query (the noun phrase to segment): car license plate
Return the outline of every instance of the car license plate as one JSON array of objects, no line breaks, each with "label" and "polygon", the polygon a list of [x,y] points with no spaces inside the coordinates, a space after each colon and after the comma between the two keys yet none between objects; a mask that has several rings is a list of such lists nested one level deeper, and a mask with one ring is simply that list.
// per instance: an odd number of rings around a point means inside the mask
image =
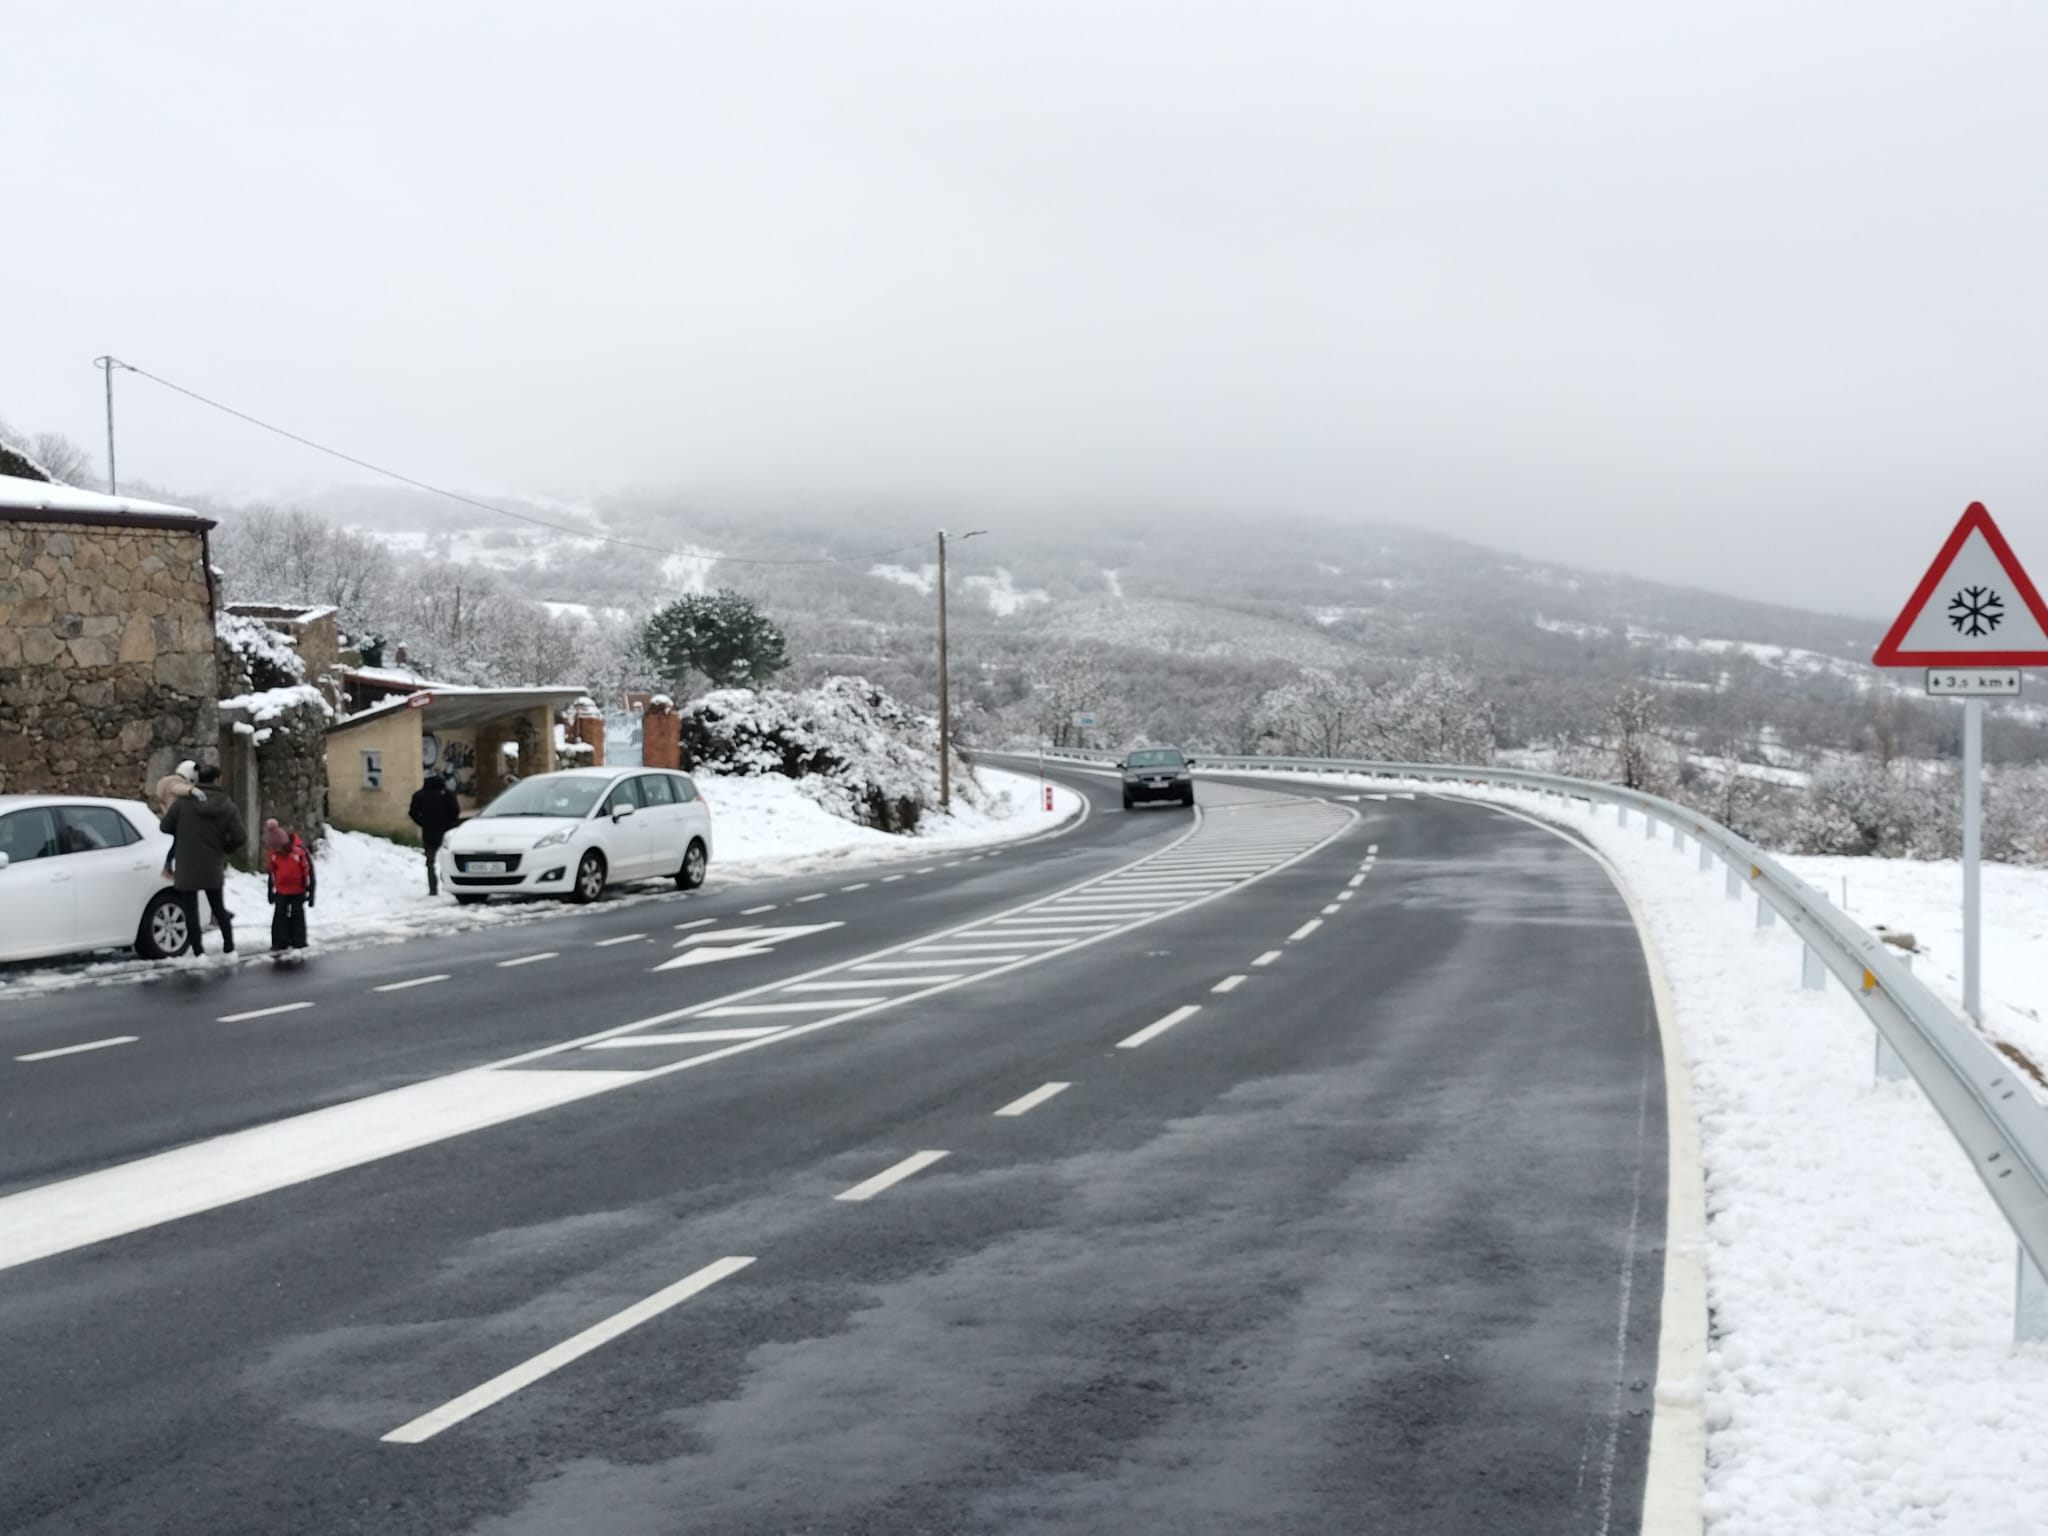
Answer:
[{"label": "car license plate", "polygon": [[467,872],[475,874],[501,874],[505,872],[506,866],[502,861],[487,861],[471,860]]},{"label": "car license plate", "polygon": [[1147,781],[1147,787],[1154,788],[1164,788],[1168,786],[1168,781],[1164,779],[1152,779]]}]

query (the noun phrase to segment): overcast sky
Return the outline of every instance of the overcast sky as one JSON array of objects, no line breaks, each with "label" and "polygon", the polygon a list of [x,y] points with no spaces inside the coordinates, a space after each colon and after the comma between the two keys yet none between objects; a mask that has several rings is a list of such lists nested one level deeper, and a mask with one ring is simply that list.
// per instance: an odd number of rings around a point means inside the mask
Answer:
[{"label": "overcast sky", "polygon": [[[1888,614],[1969,499],[1984,499],[2039,575],[2048,564],[2048,9],[2032,3],[1347,4],[724,4],[389,0],[322,6],[9,0],[0,65],[8,233],[0,242],[0,416],[104,446],[96,355],[105,351],[361,455],[455,485],[576,495],[632,486],[869,504],[897,495],[1001,517],[1045,508],[1259,515],[1274,510],[1402,520],[1529,553],[1837,611]],[[122,474],[201,491],[319,483],[329,466],[145,383],[119,382]]]}]

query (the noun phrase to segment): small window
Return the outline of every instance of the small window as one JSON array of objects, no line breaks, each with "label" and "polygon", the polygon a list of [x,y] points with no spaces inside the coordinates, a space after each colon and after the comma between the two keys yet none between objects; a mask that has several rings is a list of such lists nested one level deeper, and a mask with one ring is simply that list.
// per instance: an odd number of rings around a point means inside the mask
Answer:
[{"label": "small window", "polygon": [[57,856],[59,849],[57,825],[54,813],[49,808],[37,807],[0,817],[0,853],[5,853],[11,863],[21,863],[40,858]]},{"label": "small window", "polygon": [[629,778],[620,781],[613,789],[607,799],[605,806],[605,814],[615,814],[620,808],[630,806],[637,810],[641,804],[634,779]]},{"label": "small window", "polygon": [[678,804],[687,804],[695,802],[698,798],[698,792],[694,783],[688,776],[680,774],[671,774],[666,776],[671,780]]},{"label": "small window", "polygon": [[671,781],[666,774],[646,774],[636,780],[643,803],[650,808],[670,805],[675,803]]},{"label": "small window", "polygon": [[67,806],[60,809],[61,827],[59,834],[60,850],[65,853],[87,852],[121,848],[140,841],[140,835],[128,818],[113,808],[101,806]]},{"label": "small window", "polygon": [[360,752],[362,775],[362,787],[367,790],[380,790],[382,786],[382,756],[381,749],[365,749]]}]

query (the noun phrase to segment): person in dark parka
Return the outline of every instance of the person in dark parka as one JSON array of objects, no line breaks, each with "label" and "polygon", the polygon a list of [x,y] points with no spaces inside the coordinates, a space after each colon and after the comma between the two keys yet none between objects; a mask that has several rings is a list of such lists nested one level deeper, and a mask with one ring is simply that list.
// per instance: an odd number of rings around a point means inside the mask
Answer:
[{"label": "person in dark parka", "polygon": [[438,854],[447,833],[462,820],[460,801],[446,775],[435,774],[429,777],[410,800],[409,817],[420,828],[425,854],[429,895],[438,894]]},{"label": "person in dark parka", "polygon": [[197,770],[198,785],[191,792],[175,796],[160,822],[160,830],[172,837],[172,882],[187,917],[190,954],[203,954],[198,896],[204,892],[222,939],[223,953],[234,953],[233,914],[225,907],[223,893],[228,856],[246,844],[246,831],[238,812],[219,786],[219,769],[210,765]]}]

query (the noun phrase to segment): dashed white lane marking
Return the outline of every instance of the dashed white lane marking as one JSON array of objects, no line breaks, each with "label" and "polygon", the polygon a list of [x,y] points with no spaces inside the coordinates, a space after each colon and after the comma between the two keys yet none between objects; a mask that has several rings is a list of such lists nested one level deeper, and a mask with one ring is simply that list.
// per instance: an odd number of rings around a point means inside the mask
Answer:
[{"label": "dashed white lane marking", "polygon": [[851,893],[870,888],[872,882],[857,882],[840,888],[842,893]]},{"label": "dashed white lane marking", "polygon": [[1348,890],[1338,893],[1336,900],[1340,903],[1347,902],[1353,899],[1356,891]]},{"label": "dashed white lane marking", "polygon": [[883,877],[882,883],[894,883],[902,880],[906,878],[902,873]]},{"label": "dashed white lane marking", "polygon": [[948,861],[941,865],[940,868],[949,869],[959,867],[965,861],[957,860]]},{"label": "dashed white lane marking", "polygon": [[805,993],[856,991],[895,986],[910,986],[925,987],[959,979],[959,975],[933,975],[922,971],[911,975],[897,976],[876,976],[853,980],[798,982],[789,984],[780,990]]},{"label": "dashed white lane marking", "polygon": [[386,1443],[419,1444],[546,1376],[755,1262],[752,1256],[730,1256],[713,1262],[670,1286],[381,1437]]},{"label": "dashed white lane marking", "polygon": [[865,1181],[837,1195],[834,1199],[844,1202],[858,1202],[868,1200],[892,1186],[947,1157],[949,1153],[943,1150],[918,1152]]},{"label": "dashed white lane marking", "polygon": [[1378,854],[1378,846],[1376,843],[1368,844],[1368,853],[1374,855]]},{"label": "dashed white lane marking", "polygon": [[993,1111],[996,1117],[1020,1117],[1068,1088],[1072,1084],[1065,1082],[1050,1082]]},{"label": "dashed white lane marking", "polygon": [[1212,992],[1221,994],[1231,992],[1238,988],[1248,977],[1243,974],[1234,974],[1221,980],[1212,988]]},{"label": "dashed white lane marking", "polygon": [[926,866],[913,872],[918,875],[923,875],[935,872],[936,866]]},{"label": "dashed white lane marking", "polygon": [[667,1046],[754,1039],[781,1032],[782,1026],[757,1026],[670,1033],[631,1035],[596,1042],[583,1048],[587,1050],[620,1049],[647,1046]]},{"label": "dashed white lane marking", "polygon": [[720,1018],[809,1013],[863,1006],[889,1000],[884,996],[870,996],[817,998],[812,1000],[728,1005],[709,1009],[697,1016],[705,1018]]},{"label": "dashed white lane marking", "polygon": [[136,1042],[139,1037],[131,1036],[120,1036],[19,1055],[14,1058],[17,1062],[37,1062]]},{"label": "dashed white lane marking", "polygon": [[1282,957],[1283,951],[1267,951],[1252,961],[1254,967],[1268,967]]},{"label": "dashed white lane marking", "polygon": [[497,962],[497,968],[514,968],[560,957],[558,952],[542,952]]},{"label": "dashed white lane marking", "polygon": [[1322,918],[1315,918],[1304,924],[1289,936],[1289,942],[1298,942],[1311,935],[1322,926]]},{"label": "dashed white lane marking", "polygon": [[216,1021],[223,1023],[241,1022],[314,1008],[315,1004],[310,1001],[301,1001],[222,1016]]},{"label": "dashed white lane marking", "polygon": [[1200,1005],[1184,1005],[1128,1037],[1118,1042],[1118,1049],[1135,1049],[1201,1011]]},{"label": "dashed white lane marking", "polygon": [[611,947],[645,940],[648,936],[643,933],[635,933],[615,937],[596,942],[593,947]]},{"label": "dashed white lane marking", "polygon": [[1353,889],[1361,887],[1365,879],[1365,875],[1362,873],[1352,877],[1348,882],[1348,886]]},{"label": "dashed white lane marking", "polygon": [[824,899],[828,893],[819,892],[809,894],[796,898],[794,904],[803,904]]},{"label": "dashed white lane marking", "polygon": [[1339,906],[1333,903],[1325,906],[1321,911],[1323,916],[1333,915],[1337,913],[1341,910]]},{"label": "dashed white lane marking", "polygon": [[438,973],[381,985],[372,988],[372,992],[381,993],[395,992],[438,983],[451,979],[449,973]]},{"label": "dashed white lane marking", "polygon": [[685,931],[710,925],[718,920],[709,916],[673,925],[676,931]]},{"label": "dashed white lane marking", "polygon": [[758,915],[776,910],[776,904],[770,903],[742,910],[739,915],[748,916]]}]

